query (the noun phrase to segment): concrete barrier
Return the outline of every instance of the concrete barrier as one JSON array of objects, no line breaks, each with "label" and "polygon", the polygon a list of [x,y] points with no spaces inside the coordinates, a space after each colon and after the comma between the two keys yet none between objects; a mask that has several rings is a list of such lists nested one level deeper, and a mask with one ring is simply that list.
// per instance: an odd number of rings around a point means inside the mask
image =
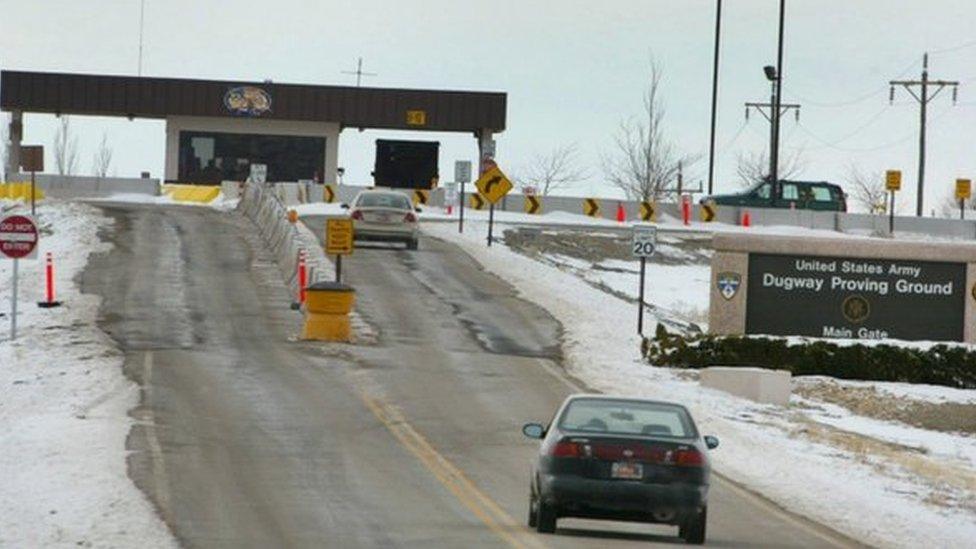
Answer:
[{"label": "concrete barrier", "polygon": [[[142,194],[157,196],[161,194],[160,181],[156,179],[81,176],[73,176],[49,174],[36,174],[36,184],[48,197],[62,199],[87,198],[102,198],[117,194]],[[10,175],[10,182],[30,182],[30,174],[19,173]]]},{"label": "concrete barrier", "polygon": [[757,402],[784,406],[788,404],[791,392],[791,375],[789,371],[742,367],[711,367],[701,370],[700,384],[704,387],[716,389]]}]

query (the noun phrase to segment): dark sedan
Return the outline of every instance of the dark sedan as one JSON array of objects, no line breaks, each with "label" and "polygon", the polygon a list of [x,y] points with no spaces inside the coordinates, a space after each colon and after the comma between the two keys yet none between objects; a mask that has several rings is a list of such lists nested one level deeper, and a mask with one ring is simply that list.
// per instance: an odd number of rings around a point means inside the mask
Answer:
[{"label": "dark sedan", "polygon": [[555,532],[557,519],[567,517],[629,521],[675,525],[679,527],[679,536],[690,544],[703,544],[705,540],[710,465],[707,451],[718,446],[718,439],[710,436],[700,436],[688,410],[681,405],[650,400],[589,395],[578,395],[567,398],[548,427],[533,422],[522,427],[525,436],[543,440],[532,473],[530,493],[529,525],[544,533]]}]

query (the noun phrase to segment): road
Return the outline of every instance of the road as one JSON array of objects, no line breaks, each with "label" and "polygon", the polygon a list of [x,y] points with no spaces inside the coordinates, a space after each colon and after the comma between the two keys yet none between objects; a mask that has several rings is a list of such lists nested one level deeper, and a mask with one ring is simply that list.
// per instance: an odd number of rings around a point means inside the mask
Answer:
[{"label": "road", "polygon": [[[560,401],[578,388],[560,372],[560,325],[539,308],[517,298],[511,286],[484,271],[453,245],[425,238],[418,253],[380,247],[358,249],[344,265],[345,276],[357,288],[358,310],[378,333],[375,344],[328,345],[297,341],[302,318],[288,307],[290,299],[277,271],[244,218],[200,208],[126,206],[102,207],[117,223],[104,235],[116,244],[110,253],[93,259],[81,278],[83,290],[103,296],[100,324],[125,352],[125,372],[142,387],[142,403],[131,413],[138,423],[129,435],[129,474],[152,501],[179,541],[186,547],[618,547],[678,544],[674,528],[564,520],[556,536],[541,536],[526,528],[528,466],[536,445],[519,433],[522,422],[548,419]],[[718,547],[835,547],[849,544],[824,528],[792,516],[725,482],[712,486],[708,544]]]}]

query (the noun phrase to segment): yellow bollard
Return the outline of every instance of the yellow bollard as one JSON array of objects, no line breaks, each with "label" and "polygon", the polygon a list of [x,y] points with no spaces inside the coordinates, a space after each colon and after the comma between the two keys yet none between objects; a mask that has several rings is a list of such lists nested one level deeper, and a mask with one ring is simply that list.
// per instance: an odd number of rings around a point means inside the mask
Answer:
[{"label": "yellow bollard", "polygon": [[289,222],[289,223],[294,224],[298,221],[298,215],[297,210],[293,209],[289,209],[287,213],[287,218]]},{"label": "yellow bollard", "polygon": [[347,342],[351,340],[351,333],[349,315],[355,300],[355,290],[351,287],[344,284],[332,282],[319,282],[308,287],[306,291],[306,314],[302,338],[308,340],[335,341]]}]

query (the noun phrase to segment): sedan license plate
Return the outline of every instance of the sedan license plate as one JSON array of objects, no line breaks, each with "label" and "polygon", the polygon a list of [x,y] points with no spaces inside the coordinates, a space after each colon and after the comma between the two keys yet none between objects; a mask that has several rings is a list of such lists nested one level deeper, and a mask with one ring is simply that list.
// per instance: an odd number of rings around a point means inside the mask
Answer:
[{"label": "sedan license plate", "polygon": [[384,213],[377,213],[372,216],[375,222],[387,224],[392,221],[390,214]]},{"label": "sedan license plate", "polygon": [[611,478],[622,479],[641,479],[643,476],[643,466],[641,463],[629,462],[616,462],[612,464],[611,473]]}]

